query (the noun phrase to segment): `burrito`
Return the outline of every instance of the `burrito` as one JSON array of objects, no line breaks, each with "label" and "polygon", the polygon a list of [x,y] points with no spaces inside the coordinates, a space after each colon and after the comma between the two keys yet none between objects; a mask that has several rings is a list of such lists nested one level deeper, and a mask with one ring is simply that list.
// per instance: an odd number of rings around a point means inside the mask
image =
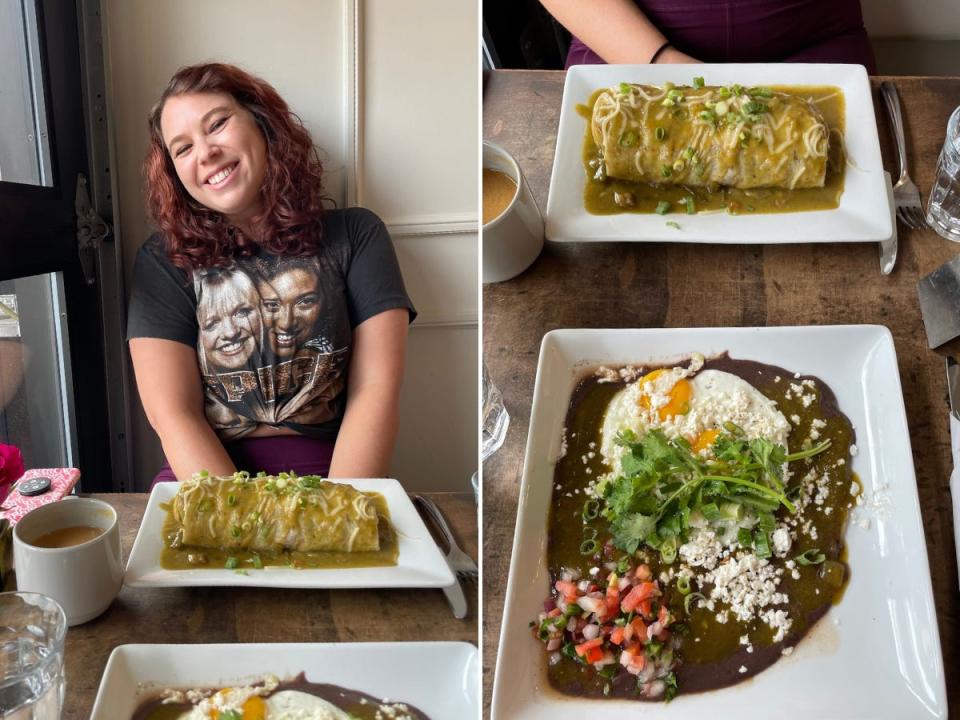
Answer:
[{"label": "burrito", "polygon": [[737,85],[721,87],[675,87],[669,83],[662,87],[622,83],[619,87],[602,90],[596,96],[591,119],[591,133],[600,158],[596,179],[610,178],[666,185],[707,186],[717,185],[742,189],[769,187],[790,189],[824,187],[829,153],[830,131],[817,107],[802,97],[761,87],[747,88]]},{"label": "burrito", "polygon": [[249,477],[243,472],[231,477],[197,477],[181,483],[177,493],[170,502],[169,512],[174,525],[170,547],[188,546],[262,552],[298,551],[303,552],[326,551],[354,552],[379,550],[379,514],[374,493],[363,493],[347,484],[327,482],[315,476],[269,476]]}]

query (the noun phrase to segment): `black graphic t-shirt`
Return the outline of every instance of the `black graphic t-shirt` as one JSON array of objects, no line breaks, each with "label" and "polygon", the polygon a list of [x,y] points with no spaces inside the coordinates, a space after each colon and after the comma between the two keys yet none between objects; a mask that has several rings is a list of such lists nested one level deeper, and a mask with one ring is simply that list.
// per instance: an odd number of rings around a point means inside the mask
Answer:
[{"label": "black graphic t-shirt", "polygon": [[343,416],[352,329],[374,315],[395,308],[408,308],[411,321],[417,315],[407,294],[387,229],[375,214],[362,208],[329,211],[325,216],[325,233],[316,257],[280,257],[263,252],[235,260],[229,267],[195,270],[189,278],[168,260],[161,236],[155,234],[140,248],[135,263],[133,292],[128,313],[127,339],[146,337],[174,340],[196,348],[204,389],[206,417],[223,441],[250,434],[260,423],[291,428],[310,436],[334,440]]}]

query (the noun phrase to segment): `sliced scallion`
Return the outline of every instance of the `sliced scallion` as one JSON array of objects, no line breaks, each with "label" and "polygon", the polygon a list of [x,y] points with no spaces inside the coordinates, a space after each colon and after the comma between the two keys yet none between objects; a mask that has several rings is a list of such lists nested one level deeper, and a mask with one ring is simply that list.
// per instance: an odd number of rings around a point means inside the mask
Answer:
[{"label": "sliced scallion", "polygon": [[817,548],[813,548],[805,551],[796,557],[795,560],[797,564],[805,566],[820,564],[824,562],[826,558],[824,554]]},{"label": "sliced scallion", "polygon": [[666,136],[666,132],[665,128],[661,127],[657,127],[655,130],[655,136],[658,141],[663,141]]},{"label": "sliced scallion", "polygon": [[770,549],[767,532],[762,529],[758,529],[754,534],[754,544],[757,557],[762,558],[770,557],[772,553]]},{"label": "sliced scallion", "polygon": [[737,540],[741,547],[747,549],[753,546],[752,533],[746,528],[738,528]]},{"label": "sliced scallion", "polygon": [[693,88],[702,88],[706,85],[703,77],[698,76],[693,78]]},{"label": "sliced scallion", "polygon": [[683,200],[686,207],[687,214],[691,215],[696,214],[696,210],[693,196],[689,196]]},{"label": "sliced scallion", "polygon": [[683,595],[688,595],[691,591],[690,576],[686,575],[680,575],[677,579],[676,584],[677,590]]},{"label": "sliced scallion", "polygon": [[687,615],[691,615],[691,607],[694,602],[698,600],[702,601],[706,601],[706,597],[702,593],[698,592],[692,592],[684,597],[684,608]]}]

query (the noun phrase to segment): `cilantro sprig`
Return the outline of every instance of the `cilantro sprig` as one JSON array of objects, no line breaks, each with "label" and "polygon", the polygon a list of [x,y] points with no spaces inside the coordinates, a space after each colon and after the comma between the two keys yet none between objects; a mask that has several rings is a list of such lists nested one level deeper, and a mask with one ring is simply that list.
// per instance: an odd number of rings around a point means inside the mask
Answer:
[{"label": "cilantro sprig", "polygon": [[742,428],[728,422],[712,446],[713,457],[705,457],[695,452],[685,438],[670,439],[658,428],[639,438],[630,430],[619,433],[616,442],[626,449],[620,460],[620,475],[603,483],[598,489],[602,504],[599,515],[608,522],[614,546],[631,554],[644,544],[658,550],[668,563],[690,527],[691,512],[698,511],[709,520],[716,519],[721,507],[746,506],[758,517],[760,530],[754,538],[754,545],[766,545],[766,531],[773,529],[773,513],[782,506],[794,514],[798,509],[787,493],[783,478],[783,466],[787,463],[818,455],[830,446],[829,440],[797,453],[788,454],[784,447],[762,438],[748,439]]}]

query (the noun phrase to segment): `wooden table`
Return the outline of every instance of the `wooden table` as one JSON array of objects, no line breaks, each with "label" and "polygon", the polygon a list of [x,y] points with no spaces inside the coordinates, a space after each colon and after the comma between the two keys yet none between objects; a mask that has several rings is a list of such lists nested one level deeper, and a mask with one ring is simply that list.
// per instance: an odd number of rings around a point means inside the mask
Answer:
[{"label": "wooden table", "polygon": [[[483,286],[484,357],[491,377],[502,391],[511,420],[504,446],[484,464],[484,707],[488,713],[511,552],[539,344],[544,333],[557,328],[756,326],[871,323],[889,326],[894,337],[906,405],[947,681],[949,706],[960,713],[960,601],[948,481],[952,466],[943,357],[960,351],[960,340],[930,352],[927,347],[916,291],[917,281],[957,254],[960,248],[929,230],[911,231],[899,225],[899,260],[892,276],[880,275],[877,244],[735,246],[631,243],[565,244],[548,243],[533,267],[511,281]],[[545,210],[565,73],[554,71],[496,71],[485,77],[483,136],[514,154],[541,208]],[[902,98],[910,172],[926,200],[950,112],[960,103],[960,78],[900,78],[893,78]],[[886,169],[897,164],[881,98],[873,93]]]},{"label": "wooden table", "polygon": [[[221,643],[405,641],[438,640],[477,642],[476,594],[468,595],[470,613],[464,621],[454,619],[441,589],[314,590],[259,588],[123,588],[111,607],[97,619],[68,630],[66,642],[67,687],[64,720],[86,720],[89,716],[109,654],[117,645],[129,643]],[[477,558],[477,508],[470,493],[426,493],[440,506],[460,544],[471,557]],[[124,558],[130,553],[146,504],[148,494],[95,494],[90,496],[109,502],[118,510]]]}]

